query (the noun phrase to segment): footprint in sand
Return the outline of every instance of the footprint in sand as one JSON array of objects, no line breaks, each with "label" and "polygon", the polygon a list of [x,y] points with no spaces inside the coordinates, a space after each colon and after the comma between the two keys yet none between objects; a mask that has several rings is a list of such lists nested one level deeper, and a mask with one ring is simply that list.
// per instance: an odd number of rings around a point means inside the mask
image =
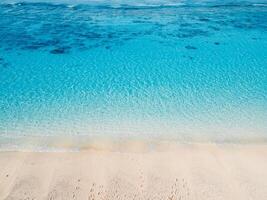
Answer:
[{"label": "footprint in sand", "polygon": [[171,188],[171,193],[168,197],[169,200],[188,200],[190,197],[190,190],[187,182],[184,178],[180,179],[176,178],[174,183],[173,184]]},{"label": "footprint in sand", "polygon": [[5,199],[6,200],[11,200],[26,199],[33,200],[31,199],[36,199],[36,198],[40,192],[40,185],[41,185],[38,179],[34,177],[27,177],[25,178],[17,181],[13,187],[10,193]]},{"label": "footprint in sand", "polygon": [[105,199],[104,196],[105,193],[103,185],[99,185],[99,186],[95,183],[93,183],[90,189],[88,196],[88,200],[103,200]]},{"label": "footprint in sand", "polygon": [[58,182],[52,190],[53,191],[50,191],[47,197],[47,200],[59,200],[64,199],[73,200],[80,199],[80,187],[79,185],[80,179],[79,179],[76,184],[71,184],[67,181],[62,181]]}]

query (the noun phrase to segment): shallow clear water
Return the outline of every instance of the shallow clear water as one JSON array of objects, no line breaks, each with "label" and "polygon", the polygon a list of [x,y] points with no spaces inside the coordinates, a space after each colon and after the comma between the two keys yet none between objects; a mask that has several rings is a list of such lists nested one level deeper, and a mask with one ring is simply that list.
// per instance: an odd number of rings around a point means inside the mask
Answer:
[{"label": "shallow clear water", "polygon": [[229,3],[197,3],[193,1],[169,2],[169,4],[140,2],[134,5],[125,3],[116,4],[109,2],[78,4],[69,4],[65,1],[54,3],[13,3],[18,1],[7,0],[0,3],[0,138],[2,147],[13,146],[18,138],[32,136],[71,136],[151,137],[176,138],[183,141],[235,141],[266,140],[267,134],[267,4],[254,1]]}]

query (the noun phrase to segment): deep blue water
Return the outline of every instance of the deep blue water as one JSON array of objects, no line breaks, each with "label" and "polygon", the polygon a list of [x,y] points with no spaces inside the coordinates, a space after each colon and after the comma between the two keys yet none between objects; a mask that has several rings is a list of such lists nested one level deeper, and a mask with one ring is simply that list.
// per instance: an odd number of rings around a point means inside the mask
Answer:
[{"label": "deep blue water", "polygon": [[91,1],[57,1],[47,0],[41,4],[33,0],[22,3],[18,1],[5,0],[0,2],[0,144],[2,148],[24,144],[17,138],[56,136],[70,136],[145,137],[175,138],[184,141],[266,141],[267,134],[267,3],[256,1],[209,1],[136,1],[103,1],[98,3]]}]

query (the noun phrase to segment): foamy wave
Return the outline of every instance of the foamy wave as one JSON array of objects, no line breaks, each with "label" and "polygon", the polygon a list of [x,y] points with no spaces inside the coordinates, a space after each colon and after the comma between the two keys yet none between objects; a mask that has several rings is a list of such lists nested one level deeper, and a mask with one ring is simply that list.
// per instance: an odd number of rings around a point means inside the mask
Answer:
[{"label": "foamy wave", "polygon": [[249,0],[245,1],[239,0],[225,0],[221,1],[217,0],[165,0],[1,0],[0,4],[6,4],[29,3],[41,3],[64,4],[68,4],[68,6],[74,6],[80,4],[85,4],[95,6],[105,6],[113,8],[130,7],[144,8],[163,7],[168,7],[191,6],[198,6],[202,5],[209,6],[219,6],[232,5],[237,6],[241,5],[258,6],[267,6],[267,3],[263,1],[259,0]]}]

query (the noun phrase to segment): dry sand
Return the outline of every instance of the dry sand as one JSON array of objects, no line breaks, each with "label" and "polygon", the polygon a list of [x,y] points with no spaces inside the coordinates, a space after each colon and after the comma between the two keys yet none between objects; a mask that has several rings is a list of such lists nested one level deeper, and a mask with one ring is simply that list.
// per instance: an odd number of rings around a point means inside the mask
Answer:
[{"label": "dry sand", "polygon": [[235,145],[195,144],[162,144],[151,150],[139,143],[127,143],[123,148],[115,150],[95,145],[79,152],[0,152],[0,200],[36,200],[40,199],[51,200],[58,199],[63,200],[117,200],[121,199],[132,200],[200,200],[244,200],[248,199],[255,200],[267,200],[267,144],[253,145]]}]

